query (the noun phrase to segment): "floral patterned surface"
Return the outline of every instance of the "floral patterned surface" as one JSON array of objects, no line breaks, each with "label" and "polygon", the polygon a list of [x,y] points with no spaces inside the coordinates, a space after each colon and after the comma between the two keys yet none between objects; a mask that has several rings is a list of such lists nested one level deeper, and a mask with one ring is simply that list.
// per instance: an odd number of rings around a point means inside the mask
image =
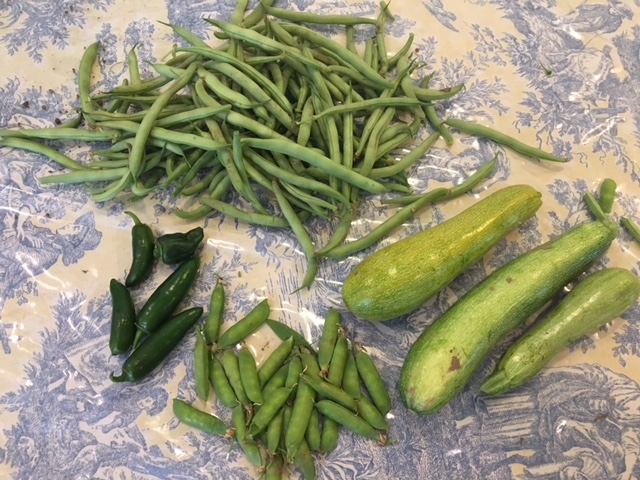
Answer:
[{"label": "floral patterned surface", "polygon": [[[388,25],[389,49],[399,48],[410,32],[416,33],[415,54],[423,64],[416,79],[435,69],[433,85],[448,86],[464,81],[466,89],[452,100],[437,103],[439,114],[481,122],[572,160],[566,165],[535,162],[486,141],[457,133],[452,148],[440,141],[410,173],[416,192],[459,182],[500,151],[499,166],[492,175],[467,196],[431,208],[373,247],[341,262],[322,261],[317,280],[310,290],[292,294],[305,272],[305,259],[294,236],[288,231],[249,226],[215,214],[201,222],[182,222],[170,213],[175,204],[170,190],[161,190],[135,205],[120,199],[96,205],[83,187],[41,186],[38,178],[58,168],[40,155],[0,148],[0,338],[3,354],[0,382],[0,477],[21,479],[120,478],[258,478],[259,473],[244,461],[239,448],[181,425],[171,414],[170,399],[178,396],[229,419],[229,413],[212,397],[206,405],[195,400],[192,357],[194,336],[188,336],[160,370],[138,385],[111,384],[107,375],[123,361],[109,356],[110,278],[123,278],[129,265],[130,220],[122,212],[129,207],[159,233],[206,225],[202,272],[185,305],[206,305],[217,274],[227,283],[227,326],[247,312],[262,298],[268,298],[276,317],[301,330],[310,341],[318,340],[324,313],[332,306],[340,310],[352,338],[370,349],[393,396],[391,445],[382,448],[343,431],[338,448],[325,457],[316,457],[319,479],[640,479],[640,304],[596,333],[581,338],[560,354],[540,375],[508,395],[493,399],[479,393],[478,387],[517,332],[501,342],[467,388],[438,414],[420,418],[403,407],[395,388],[403,358],[418,334],[482,277],[517,255],[590,218],[582,199],[585,190],[596,192],[603,177],[615,178],[619,187],[612,218],[629,217],[640,222],[638,148],[640,144],[640,2],[628,0],[481,0],[458,2],[406,0],[391,3],[396,20]],[[0,128],[50,126],[70,118],[77,101],[74,75],[84,47],[100,39],[100,70],[94,78],[96,91],[116,85],[126,73],[126,52],[135,44],[142,63],[158,60],[178,40],[159,20],[179,24],[210,40],[213,31],[201,17],[228,19],[236,3],[232,0],[152,0],[0,1]],[[417,311],[398,319],[378,325],[355,319],[341,302],[340,287],[350,270],[365,256],[391,242],[443,221],[499,187],[526,182],[541,190],[544,203],[538,214],[500,242],[490,253]],[[640,274],[640,248],[623,229],[612,247],[593,269],[620,265]],[[293,0],[287,8],[315,12],[333,12],[376,16],[378,2]],[[374,196],[365,198],[348,237],[359,237],[393,212]],[[259,330],[249,342],[262,359],[278,342],[268,330]],[[315,240],[321,244],[335,225],[321,219],[307,223]],[[135,293],[140,304],[170,269],[158,265],[152,280]],[[52,143],[78,158],[87,158],[83,145]],[[363,26],[358,39],[369,35]]]}]

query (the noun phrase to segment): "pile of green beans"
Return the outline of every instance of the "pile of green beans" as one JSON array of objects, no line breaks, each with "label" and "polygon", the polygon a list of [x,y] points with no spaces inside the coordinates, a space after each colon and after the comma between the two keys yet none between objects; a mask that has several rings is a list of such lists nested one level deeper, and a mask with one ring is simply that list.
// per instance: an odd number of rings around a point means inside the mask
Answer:
[{"label": "pile of green beans", "polygon": [[[249,461],[270,479],[285,479],[288,465],[293,464],[306,480],[316,478],[314,455],[328,453],[336,447],[341,427],[385,446],[389,427],[385,417],[391,408],[391,400],[383,380],[372,359],[363,347],[349,342],[338,311],[329,309],[316,352],[301,335],[282,323],[268,318],[270,311],[267,301],[263,300],[246,316],[219,335],[224,305],[221,282],[212,294],[212,311],[196,340],[194,366],[195,387],[198,399],[207,402],[211,386],[221,404],[232,410],[230,429],[218,416],[209,414],[178,399],[173,400],[174,413],[179,420],[204,432],[235,439]],[[282,341],[259,366],[244,340],[266,322]],[[208,341],[205,331],[214,332]]]},{"label": "pile of green beans", "polygon": [[[41,178],[41,183],[86,183],[95,201],[104,202],[128,190],[138,199],[161,187],[175,186],[175,192],[188,200],[174,212],[181,218],[192,219],[218,212],[256,224],[274,227],[290,227],[298,238],[308,259],[308,270],[299,288],[312,284],[320,256],[340,258],[365,248],[407,220],[407,210],[399,210],[401,220],[392,222],[370,239],[348,247],[342,245],[362,195],[392,192],[411,194],[406,171],[423,156],[441,135],[449,145],[454,141],[448,127],[489,138],[522,154],[549,161],[567,161],[488,128],[457,119],[439,120],[433,103],[455,96],[465,86],[457,85],[442,89],[428,88],[430,75],[417,85],[411,77],[419,67],[411,56],[412,35],[394,56],[387,55],[384,26],[394,18],[383,2],[377,19],[292,12],[270,7],[272,2],[265,0],[253,11],[245,14],[246,2],[239,1],[230,22],[204,19],[215,26],[222,43],[214,47],[180,26],[169,25],[188,45],[174,48],[166,62],[151,65],[156,74],[143,80],[134,47],[127,57],[129,77],[110,91],[92,94],[91,73],[99,52],[98,42],[86,48],[77,73],[81,121],[55,128],[0,130],[0,146],[23,149],[43,154],[71,171]],[[79,140],[87,142],[113,142],[110,147],[92,150],[90,163],[81,163],[41,143],[35,140]],[[340,217],[339,226],[325,246],[316,246],[303,225],[308,216]],[[346,41],[342,44],[309,28],[305,24],[329,24],[345,26]],[[424,123],[436,132],[400,161],[392,155],[397,149],[411,145]],[[375,25],[375,31],[360,53],[355,42],[355,27]],[[225,202],[230,190],[235,191],[245,208]]]}]

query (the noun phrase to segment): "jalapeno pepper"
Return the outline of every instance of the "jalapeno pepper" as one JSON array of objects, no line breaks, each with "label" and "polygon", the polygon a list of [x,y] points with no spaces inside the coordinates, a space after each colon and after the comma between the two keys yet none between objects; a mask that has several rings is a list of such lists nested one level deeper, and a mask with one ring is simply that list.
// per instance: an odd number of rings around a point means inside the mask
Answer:
[{"label": "jalapeno pepper", "polygon": [[156,239],[155,244],[154,255],[161,258],[162,262],[168,265],[178,264],[192,257],[197,250],[204,237],[204,232],[201,227],[197,227],[185,233],[174,233],[162,235]]},{"label": "jalapeno pepper", "polygon": [[110,283],[110,293],[112,297],[112,309],[110,339],[109,345],[112,354],[116,355],[124,353],[131,348],[136,331],[136,316],[135,307],[129,290],[121,283],[113,278]]},{"label": "jalapeno pepper", "polygon": [[152,269],[154,258],[154,236],[151,228],[147,225],[142,223],[136,215],[129,211],[124,212],[132,218],[135,224],[132,230],[132,243],[133,257],[130,269],[125,281],[126,287],[131,288],[136,287],[148,277]]},{"label": "jalapeno pepper", "polygon": [[155,290],[141,309],[137,317],[136,324],[138,330],[134,340],[134,348],[136,348],[145,333],[150,334],[160,327],[171,315],[186,295],[196,278],[200,262],[199,257],[193,257],[182,264]]},{"label": "jalapeno pepper", "polygon": [[189,329],[193,327],[203,313],[203,308],[196,307],[184,311],[173,317],[150,336],[136,349],[132,353],[123,364],[121,375],[115,377],[113,371],[110,375],[110,379],[115,382],[122,382],[126,381],[133,382],[141,380],[158,367],[183,338]]}]

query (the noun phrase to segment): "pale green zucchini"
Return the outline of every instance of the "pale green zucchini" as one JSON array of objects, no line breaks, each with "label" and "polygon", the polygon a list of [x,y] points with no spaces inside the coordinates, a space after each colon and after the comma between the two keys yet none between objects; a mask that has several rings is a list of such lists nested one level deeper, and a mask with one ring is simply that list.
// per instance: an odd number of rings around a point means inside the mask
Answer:
[{"label": "pale green zucchini", "polygon": [[421,414],[433,413],[440,409],[465,386],[485,357],[497,342],[532,315],[566,285],[581,273],[607,250],[616,235],[616,231],[603,222],[589,222],[573,228],[562,235],[524,254],[492,273],[458,300],[438,319],[422,333],[411,348],[403,364],[399,385],[401,397],[407,408]]},{"label": "pale green zucchini", "polygon": [[541,204],[540,193],[529,185],[514,185],[498,190],[452,218],[434,227],[394,243],[374,253],[359,264],[345,280],[342,290],[342,296],[348,308],[359,317],[369,320],[385,321],[413,311],[448,284],[466,268],[478,261],[483,255],[512,229],[535,214]]},{"label": "pale green zucchini", "polygon": [[629,270],[621,268],[608,268],[592,274],[576,285],[552,312],[536,323],[504,353],[494,371],[480,387],[483,392],[493,395],[499,395],[524,383],[539,372],[552,358],[569,344],[583,335],[603,325],[619,316],[634,305],[640,295],[640,280]]}]

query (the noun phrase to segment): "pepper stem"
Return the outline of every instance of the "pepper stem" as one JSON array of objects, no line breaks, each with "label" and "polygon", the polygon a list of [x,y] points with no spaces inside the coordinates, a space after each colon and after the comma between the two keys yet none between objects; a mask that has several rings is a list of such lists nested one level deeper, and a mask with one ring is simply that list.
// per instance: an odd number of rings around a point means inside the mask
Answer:
[{"label": "pepper stem", "polygon": [[137,348],[145,333],[143,330],[139,329],[137,329],[134,339],[132,348],[134,349]]},{"label": "pepper stem", "polygon": [[133,212],[129,211],[127,211],[123,212],[134,220],[135,225],[142,225],[142,223],[139,219]]},{"label": "pepper stem", "polygon": [[109,376],[110,380],[113,382],[123,382],[127,380],[126,377],[125,373],[123,372],[118,376],[114,376],[114,372],[111,372]]}]

